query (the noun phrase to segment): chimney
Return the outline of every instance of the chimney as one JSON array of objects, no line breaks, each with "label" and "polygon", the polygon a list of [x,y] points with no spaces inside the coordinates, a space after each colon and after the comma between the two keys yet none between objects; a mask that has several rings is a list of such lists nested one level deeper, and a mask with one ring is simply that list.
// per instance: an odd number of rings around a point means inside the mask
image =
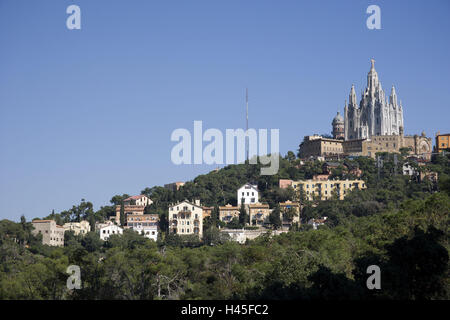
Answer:
[{"label": "chimney", "polygon": [[195,205],[200,206],[200,200],[199,199],[195,199]]}]

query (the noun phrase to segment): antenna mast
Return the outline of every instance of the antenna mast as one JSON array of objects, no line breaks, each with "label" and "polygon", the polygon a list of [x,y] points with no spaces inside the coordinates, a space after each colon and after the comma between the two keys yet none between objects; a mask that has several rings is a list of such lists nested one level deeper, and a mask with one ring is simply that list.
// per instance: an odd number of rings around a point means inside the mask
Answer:
[{"label": "antenna mast", "polygon": [[[246,135],[244,136],[248,137],[248,88],[246,88]],[[247,138],[246,140],[247,140],[246,146],[247,154],[247,162],[249,159],[249,145],[248,147],[249,142]]]}]

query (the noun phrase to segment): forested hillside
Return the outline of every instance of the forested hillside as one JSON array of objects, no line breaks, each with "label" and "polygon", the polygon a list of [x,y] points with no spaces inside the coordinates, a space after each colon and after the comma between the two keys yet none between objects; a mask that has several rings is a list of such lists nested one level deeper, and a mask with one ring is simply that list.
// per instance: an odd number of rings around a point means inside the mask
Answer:
[{"label": "forested hillside", "polygon": [[[0,299],[300,299],[448,299],[450,295],[449,267],[450,158],[436,155],[431,162],[421,167],[413,163],[417,171],[435,171],[440,178],[437,184],[427,179],[418,179],[402,175],[403,156],[396,164],[392,155],[385,154],[382,168],[378,168],[372,159],[362,158],[341,161],[341,165],[332,172],[333,177],[354,178],[347,168],[359,167],[368,189],[352,191],[344,200],[304,201],[301,216],[303,222],[312,217],[329,216],[325,225],[314,231],[304,225],[298,230],[272,237],[262,236],[243,245],[228,241],[213,232],[205,232],[206,239],[202,242],[170,236],[164,237],[156,243],[127,229],[122,236],[113,235],[107,242],[101,241],[96,233],[92,232],[83,237],[66,232],[64,248],[43,246],[38,238],[31,235],[31,223],[23,219],[18,223],[6,220],[0,221]],[[142,190],[155,202],[148,210],[159,213],[163,222],[168,204],[178,200],[200,198],[205,205],[214,206],[230,203],[236,204],[236,189],[247,181],[257,183],[262,195],[262,200],[272,205],[294,197],[292,190],[278,188],[279,178],[298,180],[322,173],[322,163],[308,162],[302,165],[291,151],[280,162],[280,172],[274,176],[259,176],[259,166],[245,164],[231,166],[197,177],[175,193],[159,186]],[[111,205],[94,211],[91,203],[84,201],[69,210],[49,215],[61,223],[83,219],[95,222],[106,218],[113,213],[113,205],[118,204],[128,195],[116,195],[111,200]],[[82,289],[70,291],[66,287],[68,265],[78,265],[81,269]],[[368,290],[366,286],[367,275],[366,270],[369,265],[378,265],[381,270],[381,290]],[[205,225],[206,231],[215,230],[215,221]]]}]

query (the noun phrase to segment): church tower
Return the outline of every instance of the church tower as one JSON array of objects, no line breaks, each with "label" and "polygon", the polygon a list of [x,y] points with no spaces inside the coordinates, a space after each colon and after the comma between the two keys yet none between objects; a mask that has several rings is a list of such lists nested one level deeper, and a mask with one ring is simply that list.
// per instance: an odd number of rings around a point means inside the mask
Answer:
[{"label": "church tower", "polygon": [[332,123],[332,134],[334,139],[344,139],[344,119],[340,114],[338,111],[337,114],[333,120]]}]

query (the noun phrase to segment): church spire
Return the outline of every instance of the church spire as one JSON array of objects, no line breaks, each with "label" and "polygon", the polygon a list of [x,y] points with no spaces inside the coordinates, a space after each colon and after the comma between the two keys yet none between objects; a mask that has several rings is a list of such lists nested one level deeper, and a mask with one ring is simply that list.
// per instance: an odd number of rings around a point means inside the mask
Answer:
[{"label": "church spire", "polygon": [[356,106],[357,105],[356,100],[356,94],[354,86],[354,84],[352,84],[351,91],[349,97],[349,104],[353,106]]},{"label": "church spire", "polygon": [[392,106],[397,107],[397,97],[395,89],[395,87],[393,84],[391,91],[390,98],[389,100],[391,105],[394,105]]},{"label": "church spire", "polygon": [[375,89],[379,86],[378,75],[376,71],[374,66],[375,60],[373,59],[371,59],[371,68],[368,74],[367,79],[367,87],[371,92],[375,92]]}]

